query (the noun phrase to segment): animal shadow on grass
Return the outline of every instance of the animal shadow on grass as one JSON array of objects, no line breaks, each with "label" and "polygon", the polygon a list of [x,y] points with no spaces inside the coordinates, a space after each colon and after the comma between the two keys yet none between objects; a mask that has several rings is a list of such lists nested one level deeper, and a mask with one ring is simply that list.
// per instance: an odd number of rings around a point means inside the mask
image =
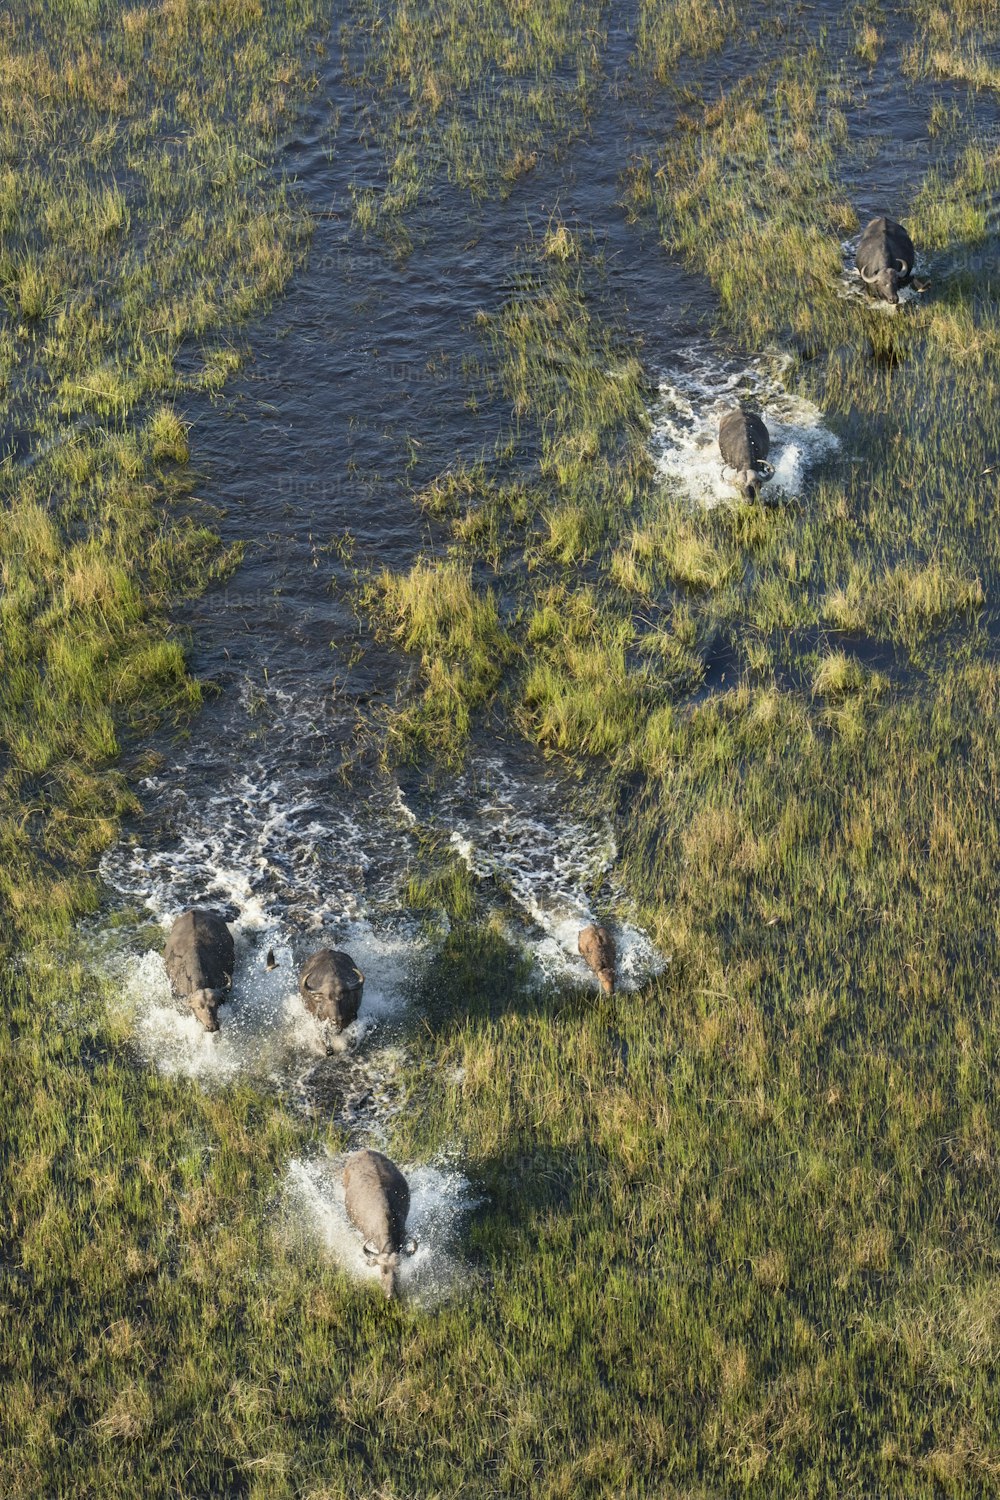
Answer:
[{"label": "animal shadow on grass", "polygon": [[570,1149],[538,1141],[529,1147],[513,1148],[470,1166],[470,1173],[482,1205],[469,1219],[465,1235],[465,1253],[487,1282],[505,1266],[517,1263],[530,1264],[539,1253],[542,1238],[550,1249],[564,1240],[568,1246],[573,1239],[575,1222],[586,1213],[594,1176],[607,1166],[598,1150],[585,1140]]}]

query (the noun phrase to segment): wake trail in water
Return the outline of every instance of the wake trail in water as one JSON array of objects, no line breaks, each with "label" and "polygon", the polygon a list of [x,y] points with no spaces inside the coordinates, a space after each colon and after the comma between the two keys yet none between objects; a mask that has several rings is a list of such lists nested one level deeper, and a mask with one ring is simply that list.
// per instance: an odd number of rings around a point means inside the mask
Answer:
[{"label": "wake trail in water", "polygon": [[[216,1090],[250,1078],[267,1081],[305,1115],[338,1124],[352,1144],[390,1149],[395,1121],[412,1101],[410,1061],[400,1024],[436,946],[402,909],[400,891],[425,826],[446,827],[451,843],[545,978],[597,988],[597,981],[576,951],[580,927],[597,918],[609,921],[618,942],[620,987],[635,988],[665,964],[641,929],[617,914],[627,906],[613,879],[617,850],[610,819],[578,809],[547,768],[512,764],[505,752],[470,762],[467,771],[414,806],[395,782],[364,803],[333,796],[320,762],[280,764],[264,752],[225,775],[186,775],[184,765],[144,786],[161,815],[145,834],[108,852],[101,872],[121,900],[143,907],[164,931],[186,906],[203,903],[223,911],[233,930],[236,960],[230,999],[219,1008],[220,1031],[210,1034],[172,993],[159,944],[129,949],[115,933],[109,964],[138,1049],[151,1066]],[[458,1167],[440,1159],[429,1164],[402,1165],[413,1197],[408,1228],[420,1245],[401,1267],[400,1294],[417,1303],[434,1303],[469,1284],[472,1274],[458,1251],[460,1229],[476,1200]],[[297,1157],[289,1164],[279,1196],[288,1237],[320,1250],[354,1278],[378,1284],[343,1206],[342,1159]],[[366,977],[359,1018],[329,1049],[298,993],[298,968],[308,953],[323,945],[346,948]]]},{"label": "wake trail in water", "polygon": [[[145,908],[164,930],[190,905],[219,909],[233,928],[236,952],[231,999],[219,1009],[220,1031],[210,1035],[172,994],[160,951],[122,952],[113,959],[140,1050],[158,1068],[222,1085],[243,1073],[290,1084],[310,1058],[327,1051],[319,1027],[298,996],[297,973],[306,956],[323,946],[347,949],[366,977],[359,1019],[333,1045],[343,1053],[357,1047],[370,1030],[390,1026],[403,1012],[412,974],[426,956],[427,943],[397,907],[397,877],[412,856],[412,837],[389,800],[351,801],[343,787],[330,779],[323,739],[302,750],[318,716],[304,707],[297,725],[287,695],[273,692],[271,707],[281,717],[299,758],[286,754],[281,765],[266,748],[245,758],[241,767],[214,778],[202,761],[142,784],[160,814],[146,838],[123,841],[105,855],[100,869],[106,884],[123,899]],[[265,968],[267,950],[273,950],[276,968]]]},{"label": "wake trail in water", "polygon": [[514,769],[497,755],[488,755],[473,762],[422,816],[447,830],[452,847],[487,892],[492,888],[501,902],[512,901],[526,929],[516,935],[547,977],[596,987],[598,982],[577,952],[580,928],[600,919],[612,928],[616,939],[620,988],[633,990],[663,968],[665,961],[656,951],[647,935],[622,916],[611,916],[628,906],[612,878],[618,852],[610,819],[568,810],[566,792],[549,777],[533,778]]},{"label": "wake trail in water", "polygon": [[[400,1165],[410,1189],[410,1208],[406,1232],[418,1241],[415,1254],[401,1257],[398,1282],[401,1296],[424,1306],[436,1303],[471,1281],[471,1272],[458,1256],[457,1244],[463,1221],[479,1202],[468,1181],[456,1167],[444,1164]],[[342,1175],[345,1157],[293,1158],[286,1175],[283,1194],[284,1229],[288,1239],[310,1248],[318,1247],[354,1279],[378,1286],[379,1274],[364,1258],[362,1237],[349,1220],[345,1209]]]},{"label": "wake trail in water", "polygon": [[740,403],[761,412],[772,440],[769,457],[775,473],[763,491],[764,498],[801,498],[807,487],[810,471],[839,448],[839,439],[823,425],[822,411],[812,403],[787,391],[782,381],[790,360],[786,357],[766,357],[749,363],[720,358],[708,349],[695,349],[678,361],[678,366],[663,374],[653,412],[652,449],[660,476],[671,488],[700,506],[711,507],[740,499],[734,485],[722,477],[723,462],[718,444],[718,425],[725,413]]}]

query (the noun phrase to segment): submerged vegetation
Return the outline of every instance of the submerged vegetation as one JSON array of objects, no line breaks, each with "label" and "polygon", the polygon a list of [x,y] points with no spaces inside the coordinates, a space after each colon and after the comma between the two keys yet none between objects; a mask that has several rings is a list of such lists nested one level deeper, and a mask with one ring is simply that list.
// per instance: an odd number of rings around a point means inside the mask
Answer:
[{"label": "submerged vegetation", "polygon": [[385,181],[379,186],[353,185],[355,219],[362,230],[381,232],[404,249],[410,244],[404,218],[441,173],[474,197],[508,193],[517,181],[532,172],[542,151],[561,149],[584,128],[600,75],[605,5],[600,0],[499,3],[487,0],[472,11],[460,0],[439,0],[430,6],[408,0],[364,0],[356,6],[342,42],[359,85],[374,90],[373,122],[385,159]]},{"label": "submerged vegetation", "polygon": [[669,961],[661,974],[610,1004],[536,979],[481,889],[438,831],[426,832],[403,894],[438,946],[412,997],[408,1099],[388,1142],[404,1162],[457,1150],[484,1201],[465,1231],[470,1280],[450,1302],[384,1307],[323,1256],[290,1244],[273,1215],[276,1185],[294,1152],[344,1144],[326,1118],[304,1119],[249,1081],[212,1092],[139,1063],[113,982],[67,952],[70,924],[97,901],[93,867],[134,801],[119,750],[198,702],[171,606],[239,557],[222,553],[187,465],[199,457],[185,399],[219,389],[238,364],[229,333],[283,289],[304,243],[304,220],[271,161],[277,132],[309,78],[311,27],[346,18],[302,0],[167,0],[126,10],[102,0],[35,0],[0,25],[0,357],[6,449],[0,473],[0,959],[5,969],[0,1054],[0,1490],[5,1495],[230,1495],[265,1500],[374,1496],[989,1496],[1000,1468],[995,1402],[1000,1138],[995,1097],[1000,669],[996,639],[1000,339],[994,279],[999,156],[967,114],[933,137],[924,179],[901,205],[931,285],[891,317],[851,293],[842,241],[855,232],[865,149],[854,123],[872,65],[989,88],[991,5],[913,6],[914,34],[886,15],[754,13],[766,60],[720,90],[683,71],[746,24],[729,5],[643,3],[623,21],[609,6],[357,4],[343,43],[371,107],[388,180],[354,189],[355,223],[405,240],[407,216],[432,178],[499,199],[542,149],[567,148],[601,86],[608,22],[633,25],[636,69],[672,98],[671,129],[637,152],[621,133],[622,212],[711,288],[718,345],[758,356],[835,434],[798,495],[704,509],[651,456],[657,377],[592,244],[548,202],[474,329],[493,401],[443,468],[413,485],[429,541],[408,569],[372,569],[362,603],[385,640],[413,659],[412,685],[380,722],[386,759],[455,769],[486,725],[536,746],[614,820],[622,895]]},{"label": "submerged vegetation", "polygon": [[32,0],[0,21],[0,374],[0,555],[0,739],[4,748],[0,789],[0,923],[5,941],[57,931],[94,895],[88,874],[130,797],[112,766],[125,732],[197,705],[200,689],[186,674],[181,640],[166,625],[170,602],[238,560],[220,554],[207,507],[192,498],[187,430],[178,404],[189,393],[218,390],[241,361],[231,332],[283,288],[300,253],[307,225],[263,165],[310,67],[305,41],[318,13],[311,0],[297,0],[265,23],[262,6],[194,0],[128,9],[101,1],[79,6]]}]

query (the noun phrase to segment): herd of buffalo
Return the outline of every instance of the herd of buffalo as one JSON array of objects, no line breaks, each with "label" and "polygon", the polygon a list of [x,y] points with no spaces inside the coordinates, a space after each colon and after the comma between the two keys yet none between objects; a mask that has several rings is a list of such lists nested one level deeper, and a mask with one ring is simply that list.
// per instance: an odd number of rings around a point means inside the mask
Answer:
[{"label": "herd of buffalo", "polygon": [[[899,290],[911,283],[915,256],[914,246],[904,227],[883,216],[874,219],[866,226],[857,249],[855,261],[858,272],[869,294],[894,306],[899,302]],[[725,414],[720,423],[718,438],[724,465],[723,476],[738,487],[748,500],[757,500],[762,484],[773,476],[774,468],[766,462],[771,441],[766,425],[758,414],[737,407]]]},{"label": "herd of buffalo", "polygon": [[[351,1223],[363,1234],[365,1259],[378,1268],[387,1297],[393,1297],[400,1257],[415,1252],[416,1242],[405,1237],[410,1198],[407,1180],[396,1165],[380,1152],[364,1148],[349,1157],[343,1171],[346,1210]],[[219,1031],[218,1007],[229,999],[235,963],[235,942],[225,918],[217,911],[191,907],[173,922],[164,950],[164,963],[174,994],[186,1003],[207,1032]],[[365,977],[348,953],[324,947],[308,957],[299,972],[298,989],[306,1008],[317,1020],[326,1049],[331,1051],[331,1034],[338,1034],[358,1018]],[[581,930],[578,941],[579,951],[596,975],[604,994],[614,995],[617,948],[608,929],[591,924]],[[271,971],[277,966],[272,949],[268,951],[265,967]]]},{"label": "herd of buffalo", "polygon": [[[378,1268],[387,1297],[393,1297],[401,1255],[414,1253],[417,1243],[405,1233],[410,1204],[409,1185],[400,1169],[382,1153],[366,1148],[351,1154],[343,1170],[345,1205],[349,1219],[363,1237],[365,1257]],[[219,1030],[218,1007],[229,998],[235,961],[234,939],[222,914],[194,907],[175,919],[164,949],[164,964],[174,993],[187,1004],[208,1032]],[[324,1043],[329,1051],[331,1034],[338,1034],[358,1018],[365,977],[348,953],[323,947],[306,959],[299,972],[298,990],[306,1008],[318,1022]],[[870,222],[861,237],[856,256],[857,269],[870,293],[892,304],[898,303],[898,289],[910,283],[915,250],[905,228],[883,216]],[[761,416],[738,406],[724,415],[719,428],[719,449],[736,485],[749,499],[757,499],[762,484],[775,472],[767,460],[771,438]],[[608,997],[614,994],[617,962],[614,938],[605,927],[592,924],[580,930],[577,947]],[[268,951],[266,968],[276,967],[273,950]]]}]

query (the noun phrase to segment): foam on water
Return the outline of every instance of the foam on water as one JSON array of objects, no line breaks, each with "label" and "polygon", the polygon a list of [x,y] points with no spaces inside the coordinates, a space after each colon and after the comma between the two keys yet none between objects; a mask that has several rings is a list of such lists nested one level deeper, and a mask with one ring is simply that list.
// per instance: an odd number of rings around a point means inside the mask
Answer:
[{"label": "foam on water", "polygon": [[195,904],[230,906],[238,911],[240,927],[265,930],[280,911],[300,928],[316,930],[361,911],[356,892],[363,885],[372,863],[362,823],[347,808],[326,806],[302,788],[288,787],[276,772],[261,778],[245,773],[197,802],[151,779],[143,789],[174,810],[174,825],[154,848],[122,842],[104,856],[100,870],[107,884],[131,900],[141,902],[162,919]]},{"label": "foam on water", "polygon": [[803,493],[810,469],[837,449],[839,441],[823,424],[821,411],[812,403],[787,391],[782,380],[790,362],[786,356],[757,359],[747,366],[736,360],[721,360],[708,350],[692,350],[683,363],[662,377],[653,416],[652,447],[659,471],[665,481],[698,504],[709,507],[739,499],[737,489],[722,477],[723,463],[717,440],[720,417],[742,401],[760,410],[771,437],[770,459],[775,472],[762,494],[797,498]]},{"label": "foam on water", "polygon": [[157,808],[155,825],[145,841],[122,841],[102,859],[101,872],[106,883],[128,900],[146,905],[161,921],[196,903],[232,908],[242,928],[265,930],[278,921],[298,932],[318,931],[369,915],[373,905],[394,896],[397,876],[411,849],[410,835],[390,787],[373,781],[366,798],[348,791],[338,777],[343,740],[351,740],[343,711],[332,709],[328,691],[292,693],[275,682],[273,676],[266,686],[244,682],[227,743],[213,753],[193,745],[173,767],[140,783],[146,805]]},{"label": "foam on water", "polygon": [[[349,952],[365,976],[363,999],[354,1029],[359,1038],[375,1027],[399,1015],[405,1006],[411,976],[416,966],[426,958],[427,944],[412,925],[402,925],[390,930],[376,931],[368,920],[362,918],[352,922],[337,935],[335,942]],[[330,945],[335,941],[331,934]]]},{"label": "foam on water", "polygon": [[[365,975],[365,988],[358,1020],[330,1042],[335,1051],[352,1052],[367,1034],[390,1021],[404,1008],[411,967],[423,960],[427,946],[413,933],[401,930],[379,932],[365,919],[359,919],[296,950],[273,925],[249,935],[243,924],[235,923],[236,961],[230,1000],[219,1008],[219,1032],[208,1034],[186,1006],[173,996],[161,954],[155,951],[118,957],[124,1005],[133,1018],[138,1047],[161,1072],[182,1074],[221,1086],[244,1073],[281,1082],[300,1071],[310,1057],[327,1054],[325,1030],[306,1009],[297,991],[297,970],[310,948],[334,942],[347,948]],[[273,948],[278,967],[269,972],[263,963],[268,947]]]},{"label": "foam on water", "polygon": [[[406,1231],[419,1242],[415,1255],[401,1257],[398,1285],[401,1297],[423,1304],[437,1302],[469,1281],[471,1273],[458,1258],[455,1247],[463,1218],[478,1202],[467,1179],[455,1168],[444,1165],[401,1165],[412,1195]],[[293,1159],[286,1175],[284,1202],[286,1225],[290,1237],[317,1246],[329,1255],[352,1277],[379,1287],[379,1272],[365,1261],[362,1237],[347,1218],[342,1177],[344,1158]]]},{"label": "foam on water", "polygon": [[[232,926],[237,951],[231,1001],[219,1009],[220,1032],[207,1034],[184,1006],[173,998],[159,952],[118,954],[125,1005],[133,1015],[140,1048],[157,1067],[221,1084],[244,1072],[285,1080],[310,1056],[326,1053],[326,1039],[339,1051],[351,1052],[372,1028],[387,1023],[403,1007],[410,967],[423,958],[426,945],[387,908],[409,849],[409,835],[387,791],[381,803],[350,798],[330,771],[322,704],[300,702],[271,682],[263,694],[256,685],[242,695],[245,712],[253,717],[236,749],[216,768],[196,750],[168,773],[145,780],[142,789],[159,814],[146,841],[122,841],[105,855],[100,869],[107,884],[128,901],[144,906],[165,929],[186,908],[199,904],[221,910]],[[297,992],[297,970],[309,953],[322,946],[346,947],[367,977],[359,1020],[338,1038],[330,1038],[305,1008]],[[275,951],[278,967],[269,973],[263,962],[269,947]],[[267,724],[279,728],[272,743]]]},{"label": "foam on water", "polygon": [[315,1023],[297,997],[289,949],[274,945],[279,967],[269,973],[262,964],[263,950],[253,948],[237,934],[236,966],[230,1000],[219,1009],[219,1032],[209,1034],[183,1004],[174,998],[160,953],[152,951],[122,959],[122,999],[133,1020],[137,1044],[150,1063],[164,1073],[180,1074],[216,1085],[225,1085],[243,1074],[277,1078],[284,1074],[290,1057],[315,1050]]},{"label": "foam on water", "polygon": [[599,983],[577,952],[580,928],[598,919],[597,906],[615,935],[619,954],[621,988],[636,988],[665,963],[645,934],[624,920],[608,920],[608,909],[624,904],[612,878],[618,853],[611,824],[605,816],[593,818],[568,812],[561,788],[549,776],[536,781],[517,774],[497,756],[489,756],[465,771],[433,807],[434,820],[448,829],[451,845],[478,880],[512,901],[530,927],[520,935],[546,975],[596,987]]},{"label": "foam on water", "polygon": [[324,1119],[332,1119],[349,1132],[354,1143],[385,1146],[392,1119],[405,1107],[408,1057],[404,1048],[390,1043],[381,1047],[358,1049],[348,1055],[333,1053],[316,1061],[298,1076],[297,1085],[302,1104],[308,1112]]}]

